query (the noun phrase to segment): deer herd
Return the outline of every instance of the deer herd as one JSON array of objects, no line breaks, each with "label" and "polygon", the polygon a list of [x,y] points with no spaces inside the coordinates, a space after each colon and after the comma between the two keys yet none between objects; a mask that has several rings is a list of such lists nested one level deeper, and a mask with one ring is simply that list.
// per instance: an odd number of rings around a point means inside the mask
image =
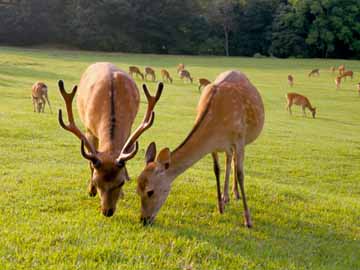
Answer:
[{"label": "deer herd", "polygon": [[[157,214],[169,195],[172,184],[177,177],[205,156],[211,153],[216,183],[217,205],[220,213],[224,212],[225,205],[229,203],[229,183],[232,165],[234,170],[232,190],[236,199],[241,199],[244,207],[244,222],[247,227],[253,227],[244,186],[244,170],[245,146],[255,141],[263,129],[265,115],[263,102],[260,94],[256,88],[243,73],[236,71],[228,71],[220,74],[213,82],[205,78],[198,78],[199,92],[203,89],[197,108],[197,114],[193,127],[180,145],[173,150],[165,147],[157,153],[156,142],[150,143],[145,153],[145,166],[137,178],[137,190],[141,203],[141,222],[145,225],[153,223]],[[155,120],[155,108],[162,94],[164,82],[172,84],[173,79],[167,69],[160,70],[162,81],[158,85],[156,93],[153,97],[146,85],[142,86],[147,102],[147,109],[142,121],[136,129],[131,133],[140,105],[140,94],[133,76],[142,80],[156,81],[156,72],[152,67],[146,67],[143,72],[137,66],[130,66],[127,73],[110,63],[96,63],[89,66],[81,77],[79,85],[73,87],[72,92],[66,92],[63,80],[58,81],[59,91],[65,103],[68,123],[65,123],[61,108],[58,114],[58,120],[61,127],[73,134],[80,140],[80,153],[90,164],[90,174],[88,192],[91,197],[99,195],[102,215],[110,217],[115,213],[118,199],[123,196],[123,186],[130,178],[126,165],[138,154],[140,136],[152,126]],[[48,95],[48,87],[42,82],[36,82],[32,88],[32,99],[34,112],[44,112],[46,101],[51,111]],[[312,106],[308,98],[298,93],[287,93],[286,97],[287,103],[286,108],[292,115],[292,105],[301,106],[305,117],[305,109],[310,110],[314,119],[317,109]],[[353,73],[343,65],[338,68],[339,74],[335,80],[337,88],[340,88],[341,80],[347,77],[353,78]],[[221,188],[219,158],[219,152],[224,152],[226,161],[223,192]],[[183,64],[178,64],[177,71],[180,79],[193,83],[193,78]],[[86,132],[82,132],[75,122],[72,105],[76,93],[77,112]],[[319,69],[314,69],[307,76],[320,76]],[[294,86],[294,75],[288,75],[288,84]],[[332,67],[330,72],[335,73],[336,69]],[[357,86],[360,96],[360,82]]]}]

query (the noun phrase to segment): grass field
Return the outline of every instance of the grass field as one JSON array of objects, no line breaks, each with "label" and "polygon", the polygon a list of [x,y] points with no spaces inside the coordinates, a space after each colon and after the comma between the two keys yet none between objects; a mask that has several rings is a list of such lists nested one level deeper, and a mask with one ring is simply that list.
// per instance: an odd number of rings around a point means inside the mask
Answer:
[{"label": "grass field", "polygon": [[[112,54],[86,52],[0,47],[0,269],[268,269],[360,269],[360,98],[355,90],[359,81],[360,61],[232,58]],[[118,204],[118,210],[112,218],[104,218],[99,211],[99,198],[89,198],[86,191],[89,174],[87,162],[80,156],[80,141],[58,126],[56,110],[64,106],[57,89],[57,80],[63,79],[68,90],[79,81],[80,76],[88,65],[98,61],[111,61],[126,70],[129,65],[152,66],[158,70],[165,67],[174,75],[177,63],[184,62],[195,77],[206,77],[213,80],[223,70],[238,69],[245,73],[262,94],[266,111],[266,123],[261,137],[246,149],[245,182],[254,228],[250,230],[243,227],[242,202],[232,200],[223,215],[218,214],[216,199],[216,185],[210,157],[205,158],[176,180],[168,200],[160,212],[153,227],[144,227],[139,223],[140,203],[135,191],[136,177],[144,165],[144,151],[149,143],[155,139],[159,149],[168,145],[172,150],[183,140],[192,127],[199,94],[195,85],[184,84],[175,76],[174,85],[167,85],[156,109],[157,115],[154,125],[140,140],[140,152],[127,166],[133,179],[124,186],[125,196]],[[31,86],[37,79],[47,82],[54,113],[37,114],[32,112],[30,93]],[[302,117],[301,108],[295,108],[292,118],[284,109],[285,95],[290,90],[307,95],[319,112],[316,119]],[[349,80],[337,92],[329,68],[342,63],[356,72],[354,80]],[[306,74],[313,68],[321,68],[321,77],[309,79]],[[295,76],[295,86],[291,90],[286,82],[289,72]],[[145,106],[143,95],[141,107],[136,124],[141,120]],[[153,92],[157,84],[149,83]]]}]

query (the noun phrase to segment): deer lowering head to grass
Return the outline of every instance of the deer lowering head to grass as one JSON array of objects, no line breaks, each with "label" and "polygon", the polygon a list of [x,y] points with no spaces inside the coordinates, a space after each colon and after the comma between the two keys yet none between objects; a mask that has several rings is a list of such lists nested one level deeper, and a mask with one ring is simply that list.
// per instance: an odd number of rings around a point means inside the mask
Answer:
[{"label": "deer lowering head to grass", "polygon": [[143,80],[144,80],[144,76],[143,74],[138,67],[134,66],[130,66],[129,69],[129,73],[132,78],[133,78],[134,73],[136,76],[137,77],[141,76],[139,77]]},{"label": "deer lowering head to grass", "polygon": [[[122,193],[122,187],[129,178],[126,169],[126,162],[135,156],[138,150],[137,140],[154,122],[154,108],[161,95],[163,85],[160,83],[155,97],[151,96],[145,85],[143,85],[145,95],[148,101],[148,107],[143,120],[139,127],[130,135],[131,128],[138,111],[139,103],[139,91],[133,79],[123,71],[109,63],[97,63],[90,66],[81,77],[79,88],[75,86],[70,94],[66,92],[62,81],[59,81],[59,89],[65,101],[68,116],[69,124],[65,125],[62,116],[63,111],[59,110],[59,122],[62,127],[77,136],[81,141],[81,152],[83,157],[90,161],[91,177],[89,185],[89,196],[95,196],[98,192],[101,200],[101,212],[108,217],[112,216],[116,209],[116,204]],[[71,102],[78,91],[77,102],[78,112],[81,120],[86,129],[85,134],[75,125]]]},{"label": "deer lowering head to grass", "polygon": [[226,165],[224,197],[227,195],[227,191],[232,159],[234,160],[235,170],[235,178],[239,182],[244,208],[245,225],[251,228],[252,224],[244,188],[244,158],[245,146],[255,140],[262,131],[264,120],[264,107],[260,94],[243,73],[235,71],[228,71],[219,75],[215,82],[207,86],[202,93],[198,106],[198,113],[193,128],[184,141],[172,152],[167,148],[162,149],[156,158],[156,143],[150,143],[145,155],[146,166],[138,178],[137,192],[141,198],[141,220],[144,225],[152,223],[169,194],[172,183],[177,177],[205,156],[211,153],[213,158],[217,187],[218,207],[221,214],[226,200],[221,196],[220,185],[220,170],[218,162],[218,152],[226,152]]},{"label": "deer lowering head to grass", "polygon": [[36,82],[32,87],[32,100],[34,112],[36,112],[41,113],[39,112],[44,112],[46,102],[48,103],[50,112],[52,113],[50,102],[48,98],[48,89],[46,85],[42,82]]},{"label": "deer lowering head to grass", "polygon": [[180,79],[182,80],[186,79],[192,83],[193,83],[193,78],[191,76],[189,71],[185,70],[181,70],[179,73]]},{"label": "deer lowering head to grass", "polygon": [[156,78],[154,69],[153,69],[150,67],[146,67],[145,70],[145,78],[147,81],[147,77],[150,76],[152,81],[156,81]]},{"label": "deer lowering head to grass", "polygon": [[198,80],[199,84],[198,89],[200,93],[201,89],[201,88],[205,87],[211,83],[208,79],[204,78],[199,78]]},{"label": "deer lowering head to grass", "polygon": [[317,75],[315,76],[320,76],[320,72],[319,69],[313,69],[308,75],[308,77],[311,77]]},{"label": "deer lowering head to grass", "polygon": [[286,107],[290,114],[291,116],[292,112],[291,109],[292,105],[298,105],[302,107],[303,115],[306,116],[305,108],[306,109],[307,108],[311,111],[313,118],[315,118],[316,112],[316,108],[311,106],[311,104],[308,98],[302,95],[295,93],[288,93],[286,96],[287,101],[287,105]]},{"label": "deer lowering head to grass", "polygon": [[185,69],[185,65],[181,63],[177,66],[177,73],[181,72],[180,71]]},{"label": "deer lowering head to grass", "polygon": [[292,75],[290,73],[288,76],[288,82],[291,87],[293,87],[294,83],[294,79]]},{"label": "deer lowering head to grass", "polygon": [[168,82],[172,83],[173,81],[172,77],[171,77],[169,72],[165,69],[162,69],[161,71],[161,75],[164,82]]}]

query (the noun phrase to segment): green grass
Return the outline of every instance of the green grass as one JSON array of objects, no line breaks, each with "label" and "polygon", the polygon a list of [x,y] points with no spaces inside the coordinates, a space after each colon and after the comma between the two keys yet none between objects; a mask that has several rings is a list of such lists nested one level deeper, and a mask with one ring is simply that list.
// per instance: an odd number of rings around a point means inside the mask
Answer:
[{"label": "green grass", "polygon": [[[0,269],[327,269],[360,269],[360,98],[356,91],[360,69],[360,61],[235,58],[168,56],[118,54],[0,47]],[[250,230],[243,227],[242,202],[232,200],[224,215],[217,214],[216,188],[211,159],[207,156],[175,181],[170,195],[152,227],[142,227],[139,221],[140,203],[135,191],[136,177],[144,165],[144,152],[148,144],[155,139],[159,149],[168,145],[173,150],[192,128],[199,96],[195,85],[184,84],[175,76],[174,85],[166,85],[163,95],[156,109],[157,114],[154,125],[140,140],[140,151],[128,167],[133,180],[125,185],[125,198],[118,203],[118,209],[113,218],[104,218],[99,212],[99,198],[88,198],[86,190],[89,174],[87,162],[80,156],[80,141],[59,127],[56,114],[33,114],[30,96],[31,85],[38,80],[44,80],[49,85],[49,95],[54,111],[64,106],[57,90],[57,80],[63,79],[68,90],[77,83],[85,67],[97,61],[111,61],[126,70],[129,65],[152,66],[158,70],[163,67],[168,68],[174,76],[177,63],[184,62],[195,77],[206,77],[213,80],[223,70],[238,69],[245,73],[262,94],[266,111],[266,123],[261,137],[246,149],[245,181],[254,227]],[[302,117],[301,108],[295,108],[292,118],[284,109],[285,95],[289,90],[305,94],[319,110],[317,119]],[[355,71],[354,81],[348,80],[338,92],[328,69],[341,63]],[[321,77],[308,79],[307,74],[313,68],[321,68]],[[295,76],[295,87],[291,90],[286,83],[289,72]],[[143,95],[141,107],[136,124],[141,120],[145,107]],[[149,83],[153,92],[156,85]]]}]

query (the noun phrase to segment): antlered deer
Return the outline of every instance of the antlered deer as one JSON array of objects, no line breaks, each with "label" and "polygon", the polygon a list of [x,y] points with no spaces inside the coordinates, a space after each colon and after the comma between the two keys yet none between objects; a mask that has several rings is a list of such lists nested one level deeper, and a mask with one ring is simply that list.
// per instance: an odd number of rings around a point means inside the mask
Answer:
[{"label": "antlered deer", "polygon": [[192,83],[193,83],[193,79],[190,74],[187,70],[181,70],[179,73],[180,79],[182,80],[186,79],[190,81]]},{"label": "antlered deer", "polygon": [[345,71],[345,65],[343,64],[339,66],[338,69],[340,76],[341,74],[342,76]]},{"label": "antlered deer", "polygon": [[336,88],[339,89],[340,89],[341,84],[342,76],[337,76],[335,79]]},{"label": "antlered deer", "polygon": [[288,82],[291,87],[292,87],[294,83],[294,79],[292,75],[290,73],[288,76]]},{"label": "antlered deer", "polygon": [[185,69],[185,65],[181,63],[180,63],[177,68],[177,73],[181,72],[180,71]]},{"label": "antlered deer", "polygon": [[148,75],[150,75],[152,80],[152,81],[156,81],[156,78],[154,69],[153,69],[150,67],[146,67],[145,70],[145,79],[147,80]]},{"label": "antlered deer", "polygon": [[170,74],[167,70],[163,69],[161,71],[161,75],[164,82],[166,81],[172,83],[173,81],[173,80],[170,75]]},{"label": "antlered deer", "polygon": [[138,178],[137,191],[141,198],[141,219],[144,225],[148,224],[153,222],[159,210],[167,198],[174,180],[178,176],[208,154],[212,154],[217,185],[218,211],[223,212],[225,198],[221,199],[220,182],[220,168],[218,162],[218,152],[222,151],[226,152],[226,167],[224,193],[224,197],[226,197],[231,166],[231,162],[234,155],[235,178],[239,182],[244,208],[245,225],[251,228],[252,224],[244,188],[244,157],[245,145],[249,144],[257,138],[262,130],[264,122],[264,107],[260,94],[243,73],[235,71],[229,71],[220,74],[214,83],[209,85],[204,89],[198,105],[198,114],[193,128],[184,141],[171,153],[168,147],[161,150],[156,159],[156,146],[154,142],[150,144],[145,155],[146,165]]},{"label": "antlered deer", "polygon": [[200,93],[202,87],[205,87],[211,83],[208,79],[204,78],[200,78],[198,79],[199,85],[198,89]]},{"label": "antlered deer", "polygon": [[315,75],[320,76],[320,74],[319,69],[313,69],[308,75],[308,77],[311,77]]},{"label": "antlered deer", "polygon": [[52,111],[49,99],[48,98],[48,87],[42,82],[36,82],[32,87],[32,100],[34,111],[35,112],[44,112],[46,102],[48,103],[50,112],[52,113]]},{"label": "antlered deer", "polygon": [[137,78],[139,75],[143,81],[144,80],[144,76],[143,74],[138,67],[134,66],[130,66],[129,69],[129,73],[132,78],[134,73],[135,75],[136,73]]},{"label": "antlered deer", "polygon": [[349,78],[353,79],[353,71],[349,70],[345,71],[344,71],[341,76],[343,78],[346,80],[346,77],[351,77]]},{"label": "antlered deer", "polygon": [[286,107],[290,114],[292,114],[291,108],[293,104],[301,106],[304,116],[306,116],[305,109],[306,108],[308,108],[312,113],[313,118],[315,118],[316,112],[316,108],[311,106],[311,104],[308,98],[302,95],[295,93],[288,93],[286,96],[287,101],[287,105]]},{"label": "antlered deer", "polygon": [[[156,96],[152,97],[144,84],[143,88],[149,104],[144,119],[138,128],[130,135],[131,128],[139,108],[139,91],[134,81],[128,74],[109,63],[96,63],[87,68],[80,80],[79,89],[76,85],[70,94],[66,92],[62,81],[59,81],[59,89],[65,101],[68,117],[69,125],[64,124],[61,110],[59,110],[59,122],[62,127],[77,136],[81,141],[81,152],[83,157],[90,161],[91,177],[89,187],[89,196],[95,196],[98,192],[101,200],[101,210],[104,216],[110,217],[114,214],[118,198],[122,195],[122,187],[129,178],[126,169],[126,162],[135,156],[138,150],[137,140],[152,124],[154,120],[154,108],[161,95],[163,85],[159,84]],[[72,102],[78,88],[77,106],[80,118],[86,129],[85,134],[75,125],[72,107]]]}]

